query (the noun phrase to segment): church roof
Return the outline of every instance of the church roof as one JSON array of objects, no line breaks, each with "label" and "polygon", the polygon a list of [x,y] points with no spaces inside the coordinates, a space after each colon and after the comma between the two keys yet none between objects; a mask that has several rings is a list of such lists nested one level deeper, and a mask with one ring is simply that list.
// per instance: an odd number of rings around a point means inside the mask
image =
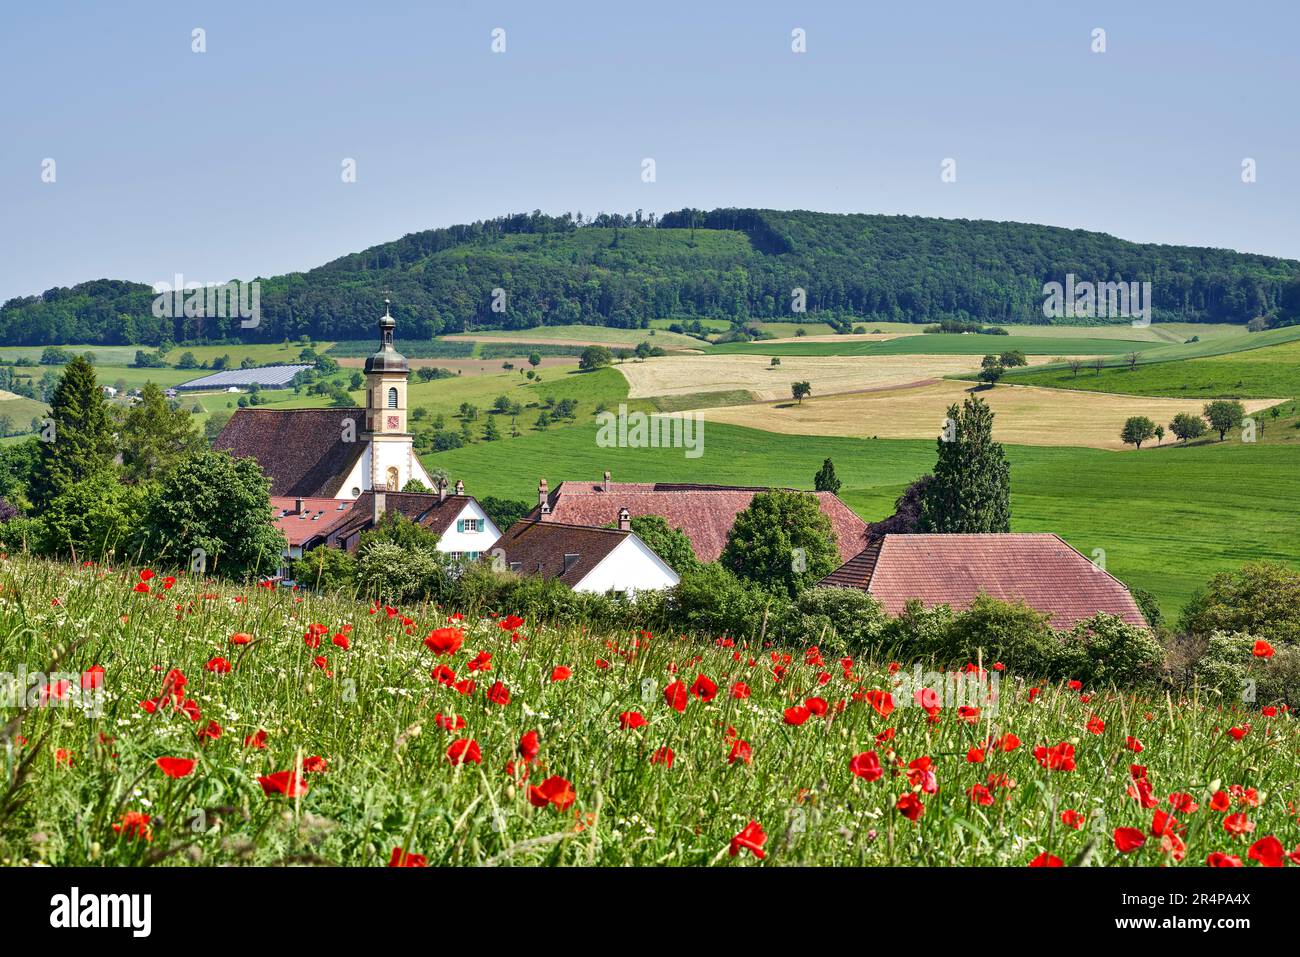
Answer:
[{"label": "church roof", "polygon": [[[286,410],[244,409],[236,410],[214,443],[214,448],[229,450],[236,458],[253,457],[272,482],[272,496],[336,497],[366,446],[364,409],[355,408],[328,408]],[[354,441],[344,441],[345,429]],[[350,420],[353,428],[346,430],[346,423]]]}]

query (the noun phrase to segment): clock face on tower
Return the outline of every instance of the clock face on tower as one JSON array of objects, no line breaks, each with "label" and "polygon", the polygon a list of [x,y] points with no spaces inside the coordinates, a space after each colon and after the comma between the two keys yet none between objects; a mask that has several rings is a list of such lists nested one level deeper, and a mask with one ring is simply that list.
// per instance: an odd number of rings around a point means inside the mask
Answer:
[{"label": "clock face on tower", "polygon": [[390,415],[386,417],[386,427],[389,429],[397,429],[399,425],[399,417],[394,415]]}]

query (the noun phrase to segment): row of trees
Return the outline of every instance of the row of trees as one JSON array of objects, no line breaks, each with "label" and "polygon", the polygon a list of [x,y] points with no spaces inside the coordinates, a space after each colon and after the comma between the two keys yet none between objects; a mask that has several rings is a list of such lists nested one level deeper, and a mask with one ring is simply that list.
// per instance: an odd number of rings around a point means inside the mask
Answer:
[{"label": "row of trees", "polygon": [[[1219,441],[1224,441],[1228,431],[1241,427],[1246,421],[1246,410],[1242,403],[1236,400],[1215,400],[1205,405],[1200,415],[1182,411],[1175,415],[1168,427],[1168,432],[1185,444],[1190,440],[1200,438],[1212,430],[1218,433]],[[1148,417],[1140,415],[1129,417],[1125,422],[1120,434],[1122,441],[1140,449],[1142,444],[1154,438],[1161,444],[1166,433],[1165,427],[1156,423]],[[1275,407],[1271,411],[1272,417],[1277,418],[1280,411]]]},{"label": "row of trees", "polygon": [[[939,319],[982,330],[986,323],[1042,322],[1043,285],[1072,273],[1092,281],[1151,281],[1156,320],[1246,322],[1267,315],[1282,323],[1300,319],[1300,281],[1294,261],[1210,249],[1134,244],[1096,233],[1012,223],[741,209],[682,210],[629,229],[625,217],[601,217],[584,229],[573,216],[520,215],[416,233],[301,273],[261,280],[259,324],[252,330],[241,328],[239,318],[157,318],[152,309],[155,293],[143,284],[104,279],[10,300],[0,308],[0,344],[46,344],[68,342],[156,345],[165,342],[220,341],[228,337],[273,341],[305,335],[330,340],[369,339],[382,293],[389,291],[404,338],[420,340],[472,326],[519,329],[545,324],[585,323],[644,329],[655,319],[721,318],[742,325],[751,319],[814,315],[846,331],[851,320],[930,322]],[[493,309],[503,288],[507,310]]]}]

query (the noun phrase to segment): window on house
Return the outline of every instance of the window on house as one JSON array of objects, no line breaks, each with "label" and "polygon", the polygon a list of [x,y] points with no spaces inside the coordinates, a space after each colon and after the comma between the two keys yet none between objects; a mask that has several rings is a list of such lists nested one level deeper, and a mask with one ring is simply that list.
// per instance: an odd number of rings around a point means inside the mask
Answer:
[{"label": "window on house", "polygon": [[464,533],[475,534],[482,531],[483,527],[481,521],[476,518],[457,519],[457,533]]},{"label": "window on house", "polygon": [[398,391],[395,387],[388,389],[387,406],[390,409],[398,409]]}]

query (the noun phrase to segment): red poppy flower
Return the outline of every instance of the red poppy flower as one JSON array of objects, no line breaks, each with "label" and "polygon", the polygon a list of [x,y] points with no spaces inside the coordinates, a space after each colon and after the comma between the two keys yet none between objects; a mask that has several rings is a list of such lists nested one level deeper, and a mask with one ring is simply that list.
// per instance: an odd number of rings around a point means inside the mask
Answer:
[{"label": "red poppy flower", "polygon": [[462,645],[464,638],[463,632],[459,628],[445,627],[434,630],[424,641],[425,646],[437,655],[447,655],[455,653]]},{"label": "red poppy flower", "polygon": [[1267,641],[1261,640],[1257,640],[1254,645],[1252,653],[1255,657],[1270,658],[1275,654],[1274,649]]},{"label": "red poppy flower", "polygon": [[520,754],[525,762],[530,762],[537,757],[540,749],[538,733],[535,729],[527,732],[521,736],[518,748]]},{"label": "red poppy flower", "polygon": [[784,724],[798,726],[806,722],[811,715],[810,709],[802,705],[796,705],[784,710]]},{"label": "red poppy flower", "polygon": [[870,706],[882,717],[886,717],[895,710],[892,696],[889,692],[878,690],[870,690],[866,692],[865,697]]},{"label": "red poppy flower", "polygon": [[687,705],[689,692],[685,683],[679,680],[668,685],[664,692],[665,699],[668,705],[680,713],[684,713]]},{"label": "red poppy flower", "polygon": [[669,747],[664,746],[658,749],[654,752],[650,760],[650,764],[664,764],[666,767],[671,768],[675,758],[673,750]]},{"label": "red poppy flower", "polygon": [[1227,868],[1244,867],[1243,863],[1240,857],[1233,855],[1220,852],[1213,852],[1208,855],[1206,863],[1208,867]]},{"label": "red poppy flower", "polygon": [[1135,753],[1140,753],[1145,749],[1141,741],[1135,737],[1131,736],[1126,736],[1126,747]]},{"label": "red poppy flower", "polygon": [[231,644],[238,645],[244,645],[250,643],[252,640],[252,636],[246,633],[234,633],[230,640]]},{"label": "red poppy flower", "polygon": [[440,684],[450,686],[456,681],[456,672],[445,664],[439,664],[431,671],[430,675],[431,679]]},{"label": "red poppy flower", "polygon": [[1247,856],[1264,867],[1283,867],[1286,863],[1286,855],[1283,845],[1274,835],[1268,835],[1255,841],[1250,847]]},{"label": "red poppy flower", "polygon": [[498,621],[498,627],[505,631],[513,631],[519,628],[525,623],[525,619],[512,614]]},{"label": "red poppy flower", "polygon": [[267,731],[259,729],[257,732],[244,738],[244,746],[256,749],[266,749]]},{"label": "red poppy flower", "polygon": [[621,713],[619,717],[620,725],[621,729],[634,729],[645,726],[648,722],[641,713],[634,711],[626,711]]},{"label": "red poppy flower", "polygon": [[425,856],[403,851],[401,847],[393,847],[390,860],[387,866],[399,868],[404,867],[427,867],[427,860]]},{"label": "red poppy flower", "polygon": [[562,665],[558,665],[553,670],[551,676],[551,682],[557,682],[564,681],[571,677],[572,671],[569,667]]},{"label": "red poppy flower", "polygon": [[1195,812],[1199,807],[1191,794],[1176,792],[1170,794],[1168,799],[1171,806],[1179,813],[1188,814]]},{"label": "red poppy flower", "polygon": [[331,640],[333,645],[344,650],[350,649],[350,641],[347,635],[340,633],[336,633]]},{"label": "red poppy flower", "polygon": [[1063,863],[1061,859],[1046,852],[1042,852],[1032,860],[1028,866],[1033,867],[1063,867]]},{"label": "red poppy flower", "polygon": [[1255,827],[1254,822],[1251,822],[1244,813],[1227,815],[1224,819],[1223,824],[1224,830],[1231,834],[1238,836],[1248,834],[1254,831]]},{"label": "red poppy flower", "polygon": [[978,805],[985,806],[989,806],[993,805],[994,801],[991,791],[984,785],[976,783],[967,790],[967,794],[972,802]]},{"label": "red poppy flower", "polygon": [[850,770],[853,774],[870,782],[878,780],[882,777],[883,772],[878,755],[874,750],[856,754],[850,761]]},{"label": "red poppy flower", "polygon": [[186,777],[192,772],[196,764],[196,760],[174,757],[159,757],[155,763],[166,777],[178,779]]},{"label": "red poppy flower", "polygon": [[503,683],[499,681],[493,684],[489,689],[487,693],[487,700],[498,705],[508,705],[511,699],[510,692],[507,686]]},{"label": "red poppy flower", "polygon": [[138,839],[142,838],[148,842],[152,840],[150,824],[150,817],[147,813],[133,811],[125,813],[120,821],[115,823],[111,826],[115,833],[127,835],[133,839]]},{"label": "red poppy flower", "polygon": [[450,744],[445,754],[452,765],[458,765],[468,762],[481,765],[481,752],[478,743],[472,739],[457,739]]},{"label": "red poppy flower", "polygon": [[1104,732],[1105,726],[1104,720],[1094,714],[1088,720],[1086,724],[1086,730],[1095,735],[1099,735]]},{"label": "red poppy flower", "polygon": [[1050,748],[1042,746],[1036,747],[1033,752],[1034,756],[1039,762],[1041,766],[1050,770],[1067,772],[1075,770],[1074,749],[1070,743],[1063,741]]},{"label": "red poppy flower", "polygon": [[445,715],[440,712],[435,714],[435,723],[444,730],[453,731],[462,729],[467,725],[464,716],[454,715]]},{"label": "red poppy flower", "polygon": [[741,740],[736,740],[733,745],[728,758],[728,763],[733,764],[738,760],[748,765],[752,760],[752,749],[748,742]]},{"label": "red poppy flower", "polygon": [[1113,838],[1116,849],[1123,853],[1128,853],[1141,847],[1146,842],[1146,836],[1140,829],[1129,827],[1122,827],[1114,829]]},{"label": "red poppy flower", "polygon": [[561,811],[567,810],[576,800],[576,796],[569,781],[559,776],[552,776],[544,781],[541,785],[530,786],[528,795],[530,802],[537,807],[544,807],[548,804],[554,804],[557,809]]},{"label": "red poppy flower", "polygon": [[764,859],[766,855],[762,845],[767,841],[767,836],[757,821],[751,819],[749,823],[737,834],[731,839],[729,852],[730,856],[735,857],[743,850],[747,850],[758,859]]},{"label": "red poppy flower", "polygon": [[219,674],[225,674],[230,672],[232,665],[228,660],[219,656],[213,658],[206,663],[205,668],[208,672]]},{"label": "red poppy flower", "polygon": [[1229,795],[1225,791],[1219,790],[1212,795],[1209,805],[1210,809],[1217,812],[1223,812],[1228,810],[1231,805],[1231,800]]},{"label": "red poppy flower", "polygon": [[209,720],[206,726],[198,732],[198,737],[214,740],[219,739],[222,735],[223,731],[220,725],[214,720]]},{"label": "red poppy flower", "polygon": [[1086,821],[1086,816],[1077,810],[1067,809],[1061,813],[1061,820],[1067,826],[1077,830],[1081,829]]},{"label": "red poppy flower", "polygon": [[266,796],[270,797],[276,794],[280,794],[290,798],[305,795],[308,790],[308,784],[297,772],[285,770],[265,776],[260,776],[258,780]]},{"label": "red poppy flower", "polygon": [[452,684],[453,689],[465,696],[469,696],[473,694],[476,688],[476,682],[471,679],[463,679]]},{"label": "red poppy flower", "polygon": [[139,572],[139,579],[146,582],[154,578],[156,573],[147,567]]},{"label": "red poppy flower", "polygon": [[706,703],[713,700],[717,693],[718,685],[705,675],[701,673],[697,677],[690,688],[690,694],[694,696],[699,700]]},{"label": "red poppy flower", "polygon": [[97,664],[92,666],[83,673],[80,680],[82,690],[92,690],[97,689],[103,686],[104,682],[105,669],[101,666]]},{"label": "red poppy flower", "polygon": [[318,756],[310,756],[302,760],[302,771],[308,773],[326,773],[328,769],[328,764],[325,758]]},{"label": "red poppy flower", "polygon": [[925,806],[916,794],[909,792],[900,796],[896,804],[896,808],[905,818],[915,822],[924,814]]},{"label": "red poppy flower", "polygon": [[468,663],[467,668],[471,672],[491,670],[490,662],[492,657],[491,653],[482,650],[477,656]]},{"label": "red poppy flower", "polygon": [[827,712],[828,708],[828,704],[825,699],[818,697],[811,697],[806,699],[804,705],[811,714],[817,716],[824,716]]},{"label": "red poppy flower", "polygon": [[1250,729],[1249,724],[1241,727],[1233,727],[1229,729],[1227,733],[1236,741],[1241,741],[1248,733]]},{"label": "red poppy flower", "polygon": [[730,693],[734,699],[745,699],[751,697],[751,691],[748,685],[741,681],[737,681],[731,686]]}]

